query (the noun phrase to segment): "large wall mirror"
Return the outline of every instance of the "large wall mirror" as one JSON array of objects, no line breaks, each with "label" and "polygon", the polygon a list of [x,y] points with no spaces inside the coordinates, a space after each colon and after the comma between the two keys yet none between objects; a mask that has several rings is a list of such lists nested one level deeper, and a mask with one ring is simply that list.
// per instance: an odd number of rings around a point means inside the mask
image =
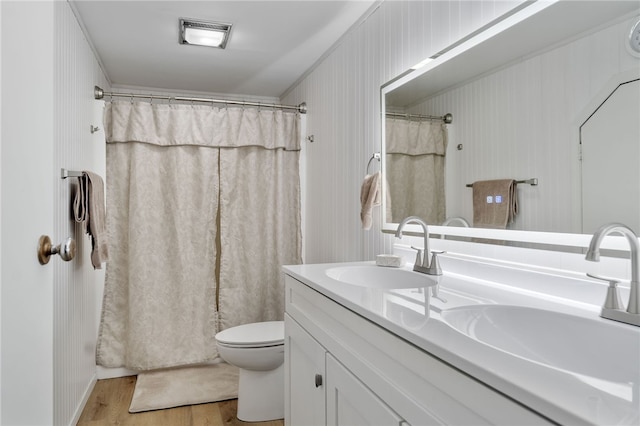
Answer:
[{"label": "large wall mirror", "polygon": [[[434,233],[462,236],[488,236],[502,240],[548,242],[553,234],[588,234],[594,231],[594,224],[619,221],[640,229],[640,140],[638,135],[640,58],[626,46],[629,30],[640,17],[640,4],[635,1],[590,1],[525,2],[518,8],[431,58],[420,68],[408,71],[382,87],[382,168],[385,182],[382,214],[384,232],[393,232],[404,217],[411,215],[423,217]],[[518,211],[504,230],[474,228],[473,182],[498,179],[515,179]],[[445,124],[445,114],[454,116],[450,124]]]}]

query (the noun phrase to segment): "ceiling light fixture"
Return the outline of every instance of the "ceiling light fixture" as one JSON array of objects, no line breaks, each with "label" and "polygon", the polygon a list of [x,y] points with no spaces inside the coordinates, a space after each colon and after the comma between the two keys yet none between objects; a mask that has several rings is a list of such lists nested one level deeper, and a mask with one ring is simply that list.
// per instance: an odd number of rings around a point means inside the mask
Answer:
[{"label": "ceiling light fixture", "polygon": [[179,21],[179,31],[180,35],[179,40],[180,44],[197,45],[225,49],[231,29],[232,24],[213,22],[202,21],[182,18]]}]

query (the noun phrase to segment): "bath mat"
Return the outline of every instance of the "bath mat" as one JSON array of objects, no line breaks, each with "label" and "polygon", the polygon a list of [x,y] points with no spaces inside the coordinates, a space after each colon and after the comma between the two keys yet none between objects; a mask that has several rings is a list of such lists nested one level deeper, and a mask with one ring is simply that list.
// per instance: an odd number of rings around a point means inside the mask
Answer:
[{"label": "bath mat", "polygon": [[129,411],[133,413],[190,405],[220,401],[237,398],[239,369],[224,362],[214,364],[153,371],[138,374],[136,384]]}]

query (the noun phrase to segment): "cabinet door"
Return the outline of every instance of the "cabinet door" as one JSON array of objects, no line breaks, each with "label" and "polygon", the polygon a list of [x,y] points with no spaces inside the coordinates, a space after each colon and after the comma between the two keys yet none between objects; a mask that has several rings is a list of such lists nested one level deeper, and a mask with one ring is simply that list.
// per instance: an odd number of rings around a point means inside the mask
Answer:
[{"label": "cabinet door", "polygon": [[327,353],[327,425],[345,426],[368,425],[407,425],[402,419],[331,355]]},{"label": "cabinet door", "polygon": [[325,425],[326,419],[325,388],[324,384],[325,376],[325,356],[326,350],[314,339],[294,320],[287,314],[285,314],[285,424],[293,426],[302,425],[306,426]]}]

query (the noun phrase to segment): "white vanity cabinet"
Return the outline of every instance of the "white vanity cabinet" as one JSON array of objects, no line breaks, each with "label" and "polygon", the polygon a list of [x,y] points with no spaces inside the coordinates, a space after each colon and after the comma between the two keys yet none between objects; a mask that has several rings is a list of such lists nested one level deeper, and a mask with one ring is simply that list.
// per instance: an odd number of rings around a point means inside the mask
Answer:
[{"label": "white vanity cabinet", "polygon": [[400,425],[404,422],[399,416],[332,356],[327,354],[326,384],[327,418],[327,425],[336,426],[371,425]]},{"label": "white vanity cabinet", "polygon": [[288,425],[318,426],[323,425],[347,426],[373,424],[400,425],[403,420],[332,356],[288,315],[285,315],[285,346],[286,420]]},{"label": "white vanity cabinet", "polygon": [[[384,328],[344,307],[290,275],[286,275],[285,356],[285,423],[290,426],[327,425],[422,425],[501,424],[506,425],[551,424],[548,420],[401,338]],[[321,385],[316,378],[317,374],[321,376]]]},{"label": "white vanity cabinet", "polygon": [[285,314],[285,415],[288,425],[299,425],[318,426],[326,424],[326,396],[324,383],[326,375],[325,360],[326,350],[292,319],[289,315]]}]

